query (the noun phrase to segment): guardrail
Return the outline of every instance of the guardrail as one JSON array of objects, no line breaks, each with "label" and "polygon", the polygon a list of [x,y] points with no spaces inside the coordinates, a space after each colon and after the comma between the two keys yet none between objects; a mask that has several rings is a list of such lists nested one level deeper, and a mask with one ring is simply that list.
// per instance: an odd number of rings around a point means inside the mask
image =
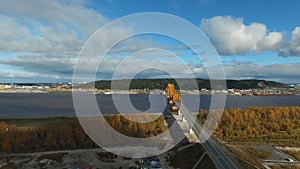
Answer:
[{"label": "guardrail", "polygon": [[[218,142],[213,135],[209,136],[206,131],[205,127],[203,128],[199,121],[197,119],[192,113],[183,103],[178,101],[174,101],[174,102],[179,109],[180,112],[189,124],[194,132],[199,138],[200,142],[202,143],[203,147],[210,157],[215,164],[218,169],[237,169],[239,168],[230,157],[226,152],[226,151]],[[206,140],[205,142],[201,142],[201,140]]]}]

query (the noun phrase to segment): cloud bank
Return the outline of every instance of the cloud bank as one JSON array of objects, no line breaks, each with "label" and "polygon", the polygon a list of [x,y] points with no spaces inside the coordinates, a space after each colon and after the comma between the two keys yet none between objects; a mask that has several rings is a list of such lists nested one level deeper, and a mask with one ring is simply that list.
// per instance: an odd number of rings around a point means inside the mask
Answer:
[{"label": "cloud bank", "polygon": [[[51,1],[42,1],[28,0],[20,1],[12,0],[10,1],[0,1],[0,76],[0,82],[15,80],[20,82],[26,79],[33,81],[70,81],[72,76],[74,66],[78,55],[86,40],[98,29],[110,21],[107,17],[91,8],[87,7],[85,0],[75,1],[68,0],[64,1],[55,0]],[[285,57],[294,56],[300,56],[300,27],[296,27],[291,33],[291,35],[287,42],[283,32],[270,31],[264,23],[257,23],[245,24],[243,18],[234,18],[230,16],[217,16],[212,18],[202,20],[200,27],[209,37],[219,53],[222,55],[242,55],[250,52],[257,53],[267,51],[272,51],[277,52],[279,56]],[[122,60],[121,56],[125,56],[129,55],[133,52],[149,48],[154,48],[171,51],[172,54],[161,52],[144,51],[132,56],[128,65],[123,67],[124,73],[123,77],[126,78],[126,72],[132,72],[137,68],[153,64],[164,65],[174,72],[184,69],[177,63],[172,62],[176,56],[182,56],[182,53],[186,53],[189,49],[184,46],[167,45],[157,44],[152,38],[132,38],[118,45],[110,51],[110,57],[106,59],[101,67],[100,78],[108,79],[112,76],[113,70]],[[293,80],[299,78],[300,73],[298,68],[300,64],[281,64],[260,66],[253,64],[226,64],[224,67],[228,78],[275,78],[284,81],[284,78]],[[134,32],[134,29],[121,25],[113,29],[108,30],[97,39],[98,50],[106,50],[110,43],[122,36]],[[204,77],[203,68],[197,63],[189,62],[188,65],[194,73]],[[159,77],[164,77],[159,71],[146,72],[144,78]],[[190,72],[181,71],[180,77],[184,77],[189,76]],[[86,70],[88,71],[91,66],[87,65]]]},{"label": "cloud bank", "polygon": [[286,44],[285,45],[280,51],[279,54],[281,56],[287,57],[288,56],[300,56],[300,27],[296,27],[292,32],[292,33],[291,37],[292,35],[291,41]]},{"label": "cloud bank", "polygon": [[208,19],[203,19],[200,25],[201,30],[208,35],[212,42],[215,46],[218,52],[222,55],[242,55],[247,53],[252,52],[256,53],[266,51],[272,51],[277,52],[279,56],[300,56],[300,27],[296,27],[291,34],[291,38],[289,42],[284,42],[284,34],[281,32],[273,32],[267,29],[266,25],[261,23],[257,23],[245,24],[242,18],[234,18],[230,16],[218,16]]}]

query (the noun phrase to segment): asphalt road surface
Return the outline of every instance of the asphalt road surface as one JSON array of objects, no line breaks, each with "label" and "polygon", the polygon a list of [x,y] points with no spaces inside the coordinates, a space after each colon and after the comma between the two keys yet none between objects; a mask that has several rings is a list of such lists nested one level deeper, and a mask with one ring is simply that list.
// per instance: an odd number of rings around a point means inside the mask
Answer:
[{"label": "asphalt road surface", "polygon": [[[209,155],[212,160],[215,164],[218,169],[240,169],[230,157],[227,153],[225,149],[220,145],[213,135],[212,135],[207,139],[208,140],[203,143],[202,144],[205,150]],[[176,104],[179,108],[184,117],[186,118],[187,122],[191,124],[191,123],[195,122],[195,116],[193,115],[192,114],[188,108],[187,108],[182,104],[178,102],[175,102]],[[198,123],[195,123],[193,129],[193,130],[198,137],[200,136],[202,130],[202,126]]]}]

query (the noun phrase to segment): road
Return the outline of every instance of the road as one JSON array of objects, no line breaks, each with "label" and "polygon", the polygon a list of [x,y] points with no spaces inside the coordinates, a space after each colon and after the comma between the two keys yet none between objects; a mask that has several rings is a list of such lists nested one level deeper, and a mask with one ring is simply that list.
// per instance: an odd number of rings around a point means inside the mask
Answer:
[{"label": "road", "polygon": [[49,151],[38,152],[30,153],[23,153],[7,154],[0,154],[0,158],[3,157],[7,157],[24,156],[30,156],[28,155],[32,156],[34,155],[38,156],[48,154],[66,153],[80,153],[90,151],[94,151],[96,152],[101,151],[102,152],[107,151],[101,148],[93,148],[91,149],[79,149],[65,150]]},{"label": "road", "polygon": [[[202,144],[205,150],[209,155],[212,160],[215,164],[218,169],[237,169],[239,168],[230,157],[227,153],[222,146],[221,148],[221,146],[213,135],[209,136],[205,136],[206,134],[205,129],[204,132],[203,130],[205,138],[206,137],[210,137],[203,143]],[[194,121],[195,123],[195,117],[189,109],[184,106],[184,104],[179,102],[175,101],[175,103],[179,108],[181,112],[186,119],[189,124],[193,124]],[[193,127],[193,130],[198,137],[200,136],[202,129],[202,125],[196,122]]]}]

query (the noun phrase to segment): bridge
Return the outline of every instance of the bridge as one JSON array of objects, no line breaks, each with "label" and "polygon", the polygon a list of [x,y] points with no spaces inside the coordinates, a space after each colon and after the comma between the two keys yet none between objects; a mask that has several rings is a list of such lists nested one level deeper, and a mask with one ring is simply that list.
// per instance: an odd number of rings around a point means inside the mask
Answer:
[{"label": "bridge", "polygon": [[[206,131],[198,121],[192,113],[182,102],[180,93],[176,91],[174,84],[168,84],[167,88],[165,93],[168,100],[169,105],[170,105],[173,112],[173,115],[181,115],[182,117],[181,121],[188,123],[189,129],[189,133],[195,133],[199,139],[203,147],[214,163],[218,169],[237,169],[239,168],[235,163],[230,157],[226,151],[219,143],[215,137],[213,135],[209,136],[208,135]],[[202,139],[206,139],[206,141],[202,143],[201,141]],[[201,134],[202,131],[202,136]]]}]

